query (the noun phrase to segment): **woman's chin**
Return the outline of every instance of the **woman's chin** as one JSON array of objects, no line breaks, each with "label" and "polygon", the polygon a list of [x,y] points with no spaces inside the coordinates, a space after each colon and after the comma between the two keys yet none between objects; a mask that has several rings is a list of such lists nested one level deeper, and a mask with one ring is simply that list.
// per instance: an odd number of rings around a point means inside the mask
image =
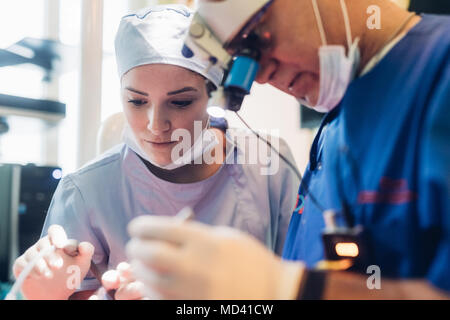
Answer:
[{"label": "woman's chin", "polygon": [[144,152],[146,153],[146,157],[150,163],[154,166],[159,167],[163,167],[168,165],[172,163],[172,162],[169,157],[170,157],[170,155],[167,157],[155,157],[154,155],[150,155],[149,152]]}]

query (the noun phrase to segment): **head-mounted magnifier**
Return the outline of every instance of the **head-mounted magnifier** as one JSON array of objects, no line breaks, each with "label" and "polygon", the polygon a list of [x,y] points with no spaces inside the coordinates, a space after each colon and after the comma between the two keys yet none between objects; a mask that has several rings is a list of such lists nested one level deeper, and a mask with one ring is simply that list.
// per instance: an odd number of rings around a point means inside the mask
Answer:
[{"label": "head-mounted magnifier", "polygon": [[[219,65],[224,71],[224,77],[220,89],[214,92],[209,106],[220,107],[233,111],[239,111],[246,95],[250,93],[251,88],[260,67],[259,62],[261,58],[261,50],[267,42],[267,37],[263,37],[253,30],[274,1],[262,0],[247,1],[237,0],[201,2],[197,12],[193,18],[183,51],[183,55],[188,58],[198,54],[206,55],[212,66]],[[223,105],[217,106],[219,102]]]}]

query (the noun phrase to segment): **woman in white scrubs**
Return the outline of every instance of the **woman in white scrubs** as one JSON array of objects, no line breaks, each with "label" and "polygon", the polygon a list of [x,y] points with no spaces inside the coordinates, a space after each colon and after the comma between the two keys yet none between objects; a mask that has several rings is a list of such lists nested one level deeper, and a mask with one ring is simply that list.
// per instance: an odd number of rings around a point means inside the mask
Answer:
[{"label": "woman in white scrubs", "polygon": [[[222,80],[223,72],[201,57],[185,58],[181,52],[192,14],[184,6],[157,6],[123,17],[116,39],[116,53],[121,84],[123,109],[127,122],[123,143],[112,149],[74,173],[62,178],[49,209],[41,240],[16,261],[13,271],[17,277],[26,264],[41,250],[51,244],[62,248],[66,237],[79,240],[78,257],[69,257],[61,248],[38,263],[23,287],[25,297],[31,299],[66,299],[70,297],[87,297],[102,284],[88,271],[91,259],[102,272],[113,269],[122,261],[126,261],[125,246],[129,238],[126,228],[129,221],[140,215],[164,215],[173,216],[186,207],[192,208],[195,213],[194,219],[207,224],[229,226],[248,232],[276,253],[281,254],[286,232],[295,203],[299,181],[292,170],[277,157],[278,167],[274,174],[263,174],[264,164],[236,164],[234,160],[248,158],[250,140],[255,138],[250,136],[234,141],[235,131],[223,132],[217,129],[208,129],[209,117],[206,111],[210,92]],[[173,159],[173,152],[179,141],[172,136],[175,130],[183,129],[195,138],[195,126],[209,133],[210,143],[200,143],[193,137],[188,146],[196,143],[198,148],[192,153],[186,166],[176,160],[185,160],[187,152],[183,153],[181,158]],[[77,265],[82,281],[79,289],[66,285],[71,274],[67,272],[67,266]],[[279,149],[293,163],[293,158],[287,145],[281,140]],[[207,153],[214,159],[213,163],[196,162]],[[116,294],[116,298],[140,298],[139,294]]]}]

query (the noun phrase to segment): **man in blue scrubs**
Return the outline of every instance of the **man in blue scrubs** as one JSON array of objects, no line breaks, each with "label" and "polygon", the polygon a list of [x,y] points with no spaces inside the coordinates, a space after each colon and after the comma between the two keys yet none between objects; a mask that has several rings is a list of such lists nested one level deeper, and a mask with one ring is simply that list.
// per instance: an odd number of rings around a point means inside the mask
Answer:
[{"label": "man in blue scrubs", "polygon": [[[265,37],[268,43],[263,53],[258,81],[270,84],[294,96],[303,103],[326,114],[311,150],[310,161],[300,188],[297,207],[291,220],[282,260],[271,255],[245,235],[222,228],[210,228],[194,222],[175,224],[168,220],[149,217],[132,222],[129,229],[132,240],[128,246],[129,257],[136,261],[137,276],[152,290],[160,294],[162,298],[240,299],[289,299],[293,298],[362,299],[400,299],[449,298],[450,291],[450,17],[429,15],[418,16],[399,8],[388,0],[377,1],[375,7],[372,0],[347,1],[325,0],[275,0],[253,31]],[[337,227],[362,226],[366,261],[350,271],[319,272],[314,269],[318,262],[324,259],[324,246],[321,235],[325,227],[324,210],[335,210]],[[381,272],[381,288],[374,290],[367,282],[373,266]],[[368,12],[380,13],[380,27],[374,27],[372,17]]]}]

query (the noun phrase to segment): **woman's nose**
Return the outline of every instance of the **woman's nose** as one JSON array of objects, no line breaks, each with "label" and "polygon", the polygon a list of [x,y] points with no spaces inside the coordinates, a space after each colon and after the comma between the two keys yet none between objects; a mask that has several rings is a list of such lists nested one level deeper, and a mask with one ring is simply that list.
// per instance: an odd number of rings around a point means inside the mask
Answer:
[{"label": "woman's nose", "polygon": [[161,108],[152,106],[154,107],[149,108],[148,113],[147,111],[148,118],[148,122],[147,129],[152,132],[152,134],[156,135],[160,135],[170,130],[170,122],[165,113]]}]

